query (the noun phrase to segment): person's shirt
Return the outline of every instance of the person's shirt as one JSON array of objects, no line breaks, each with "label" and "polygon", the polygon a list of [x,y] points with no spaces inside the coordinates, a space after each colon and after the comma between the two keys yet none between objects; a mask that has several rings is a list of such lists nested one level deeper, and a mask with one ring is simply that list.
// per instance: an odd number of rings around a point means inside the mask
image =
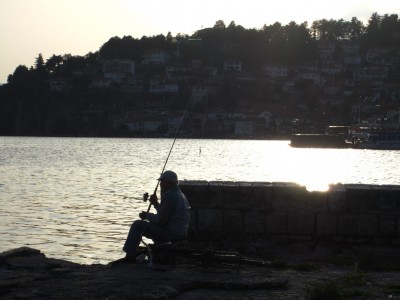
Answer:
[{"label": "person's shirt", "polygon": [[179,188],[180,187],[173,187],[162,195],[161,205],[156,206],[157,214],[148,213],[147,217],[150,222],[158,224],[166,228],[172,234],[179,237],[186,237],[189,226],[190,220],[190,210],[191,208],[185,196]]}]

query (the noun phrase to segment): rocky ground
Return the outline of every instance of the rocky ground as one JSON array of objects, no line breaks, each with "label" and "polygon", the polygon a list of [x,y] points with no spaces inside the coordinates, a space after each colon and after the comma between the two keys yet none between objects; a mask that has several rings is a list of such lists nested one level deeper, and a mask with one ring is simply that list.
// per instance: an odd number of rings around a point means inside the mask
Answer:
[{"label": "rocky ground", "polygon": [[312,249],[304,245],[293,245],[280,248],[263,258],[269,262],[264,266],[256,266],[216,264],[206,267],[200,266],[194,261],[182,261],[176,265],[150,268],[144,263],[129,265],[81,265],[62,260],[48,258],[38,250],[29,248],[20,248],[0,253],[0,299],[161,299],[335,299],[400,299],[400,249],[395,247],[360,246],[342,247],[321,245]]}]

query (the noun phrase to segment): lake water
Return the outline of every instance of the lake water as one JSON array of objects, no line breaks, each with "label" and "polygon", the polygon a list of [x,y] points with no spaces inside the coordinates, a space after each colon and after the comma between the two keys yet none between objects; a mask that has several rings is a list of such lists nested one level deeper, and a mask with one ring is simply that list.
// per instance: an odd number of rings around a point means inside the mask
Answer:
[{"label": "lake water", "polygon": [[[137,218],[138,212],[148,207],[142,200],[143,192],[153,192],[173,139],[129,139],[0,137],[0,252],[25,245],[42,250],[47,256],[67,259],[81,263],[106,263],[123,255],[121,248],[132,221]],[[172,152],[167,168],[176,171],[181,179],[192,180],[272,181],[296,182],[307,186],[311,190],[325,190],[330,183],[400,184],[400,151],[382,151],[347,149],[298,149],[289,147],[289,141],[189,140],[178,139]]]}]

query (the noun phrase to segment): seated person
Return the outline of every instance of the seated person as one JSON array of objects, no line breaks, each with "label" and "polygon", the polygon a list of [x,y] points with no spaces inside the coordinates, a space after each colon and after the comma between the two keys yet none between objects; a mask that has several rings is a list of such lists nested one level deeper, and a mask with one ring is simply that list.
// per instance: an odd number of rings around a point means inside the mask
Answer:
[{"label": "seated person", "polygon": [[140,219],[133,222],[129,232],[123,250],[127,255],[123,258],[113,263],[136,263],[137,249],[143,236],[151,239],[157,243],[178,241],[186,238],[190,220],[190,206],[185,196],[178,187],[178,178],[176,173],[172,171],[165,171],[158,180],[160,181],[161,193],[161,199],[160,204],[156,195],[154,193],[150,198],[150,202],[155,208],[158,213],[155,214],[142,211],[139,215]]}]

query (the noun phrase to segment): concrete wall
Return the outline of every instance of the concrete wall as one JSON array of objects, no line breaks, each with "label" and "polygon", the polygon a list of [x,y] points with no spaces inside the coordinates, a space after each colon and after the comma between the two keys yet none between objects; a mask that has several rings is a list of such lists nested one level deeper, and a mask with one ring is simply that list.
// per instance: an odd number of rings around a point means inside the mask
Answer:
[{"label": "concrete wall", "polygon": [[305,187],[294,183],[232,182],[182,181],[180,187],[187,197],[192,207],[192,214],[190,232],[190,239],[221,241],[227,239],[233,239],[240,240],[246,237],[255,237],[283,241],[307,241],[325,239],[330,239],[336,242],[368,242],[400,244],[400,186],[391,186],[342,184],[332,185],[327,192],[308,192]]}]

